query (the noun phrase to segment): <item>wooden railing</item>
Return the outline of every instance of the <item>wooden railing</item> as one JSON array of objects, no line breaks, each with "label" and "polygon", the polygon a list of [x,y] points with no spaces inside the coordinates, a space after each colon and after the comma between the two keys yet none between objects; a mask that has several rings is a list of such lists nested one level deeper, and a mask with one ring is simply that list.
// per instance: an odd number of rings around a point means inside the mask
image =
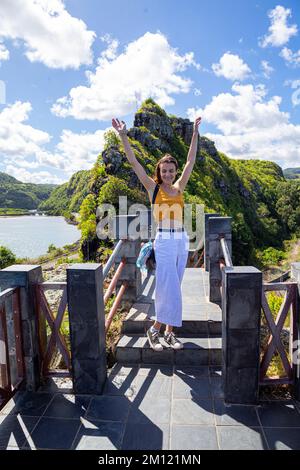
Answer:
[{"label": "wooden railing", "polygon": [[23,354],[20,303],[20,288],[9,288],[0,293],[0,407],[4,405],[13,395],[19,388],[25,377],[24,355]]},{"label": "wooden railing", "polygon": [[[299,320],[297,317],[297,282],[289,282],[287,283],[268,283],[263,284],[262,299],[262,308],[265,320],[270,333],[266,348],[261,359],[260,368],[260,385],[294,384],[296,365],[293,359],[295,353],[297,349],[297,323]],[[284,298],[279,311],[275,320],[274,319],[267,299],[266,292],[279,292],[280,290],[285,292]],[[279,354],[286,375],[282,377],[278,376],[268,377],[267,373],[269,366],[273,357],[276,352]],[[287,354],[281,339],[281,335],[286,321],[288,321],[288,313],[290,313],[289,322],[289,354]]]},{"label": "wooden railing", "polygon": [[[57,348],[61,355],[68,370],[70,372],[71,362],[70,352],[65,339],[64,335],[61,331],[62,322],[63,322],[67,306],[67,282],[43,282],[36,285],[36,301],[38,324],[39,338],[39,342],[42,360],[42,375],[53,375],[56,371],[50,368],[51,362],[54,356],[56,348]],[[48,290],[62,290],[62,294],[56,316],[50,307],[47,299],[45,293]],[[46,321],[51,332],[50,335],[47,335],[46,326]]]},{"label": "wooden railing", "polygon": [[[35,293],[37,317],[38,321],[39,342],[40,352],[42,360],[41,372],[43,376],[53,375],[58,371],[51,368],[51,364],[57,349],[62,357],[68,373],[71,371],[71,360],[70,347],[68,347],[69,338],[62,332],[62,327],[64,320],[69,321],[66,319],[67,305],[67,282],[41,282],[36,285]],[[108,302],[116,288],[117,283],[126,264],[126,259],[124,256],[119,263],[107,288],[103,297],[104,307]],[[128,282],[124,281],[121,286],[108,314],[105,320],[105,332],[107,333],[128,286]],[[119,254],[124,243],[124,240],[120,240],[117,244],[103,269],[103,283],[108,276],[111,269],[115,264],[116,259]],[[46,290],[61,290],[62,294],[56,315],[51,308],[45,294]]]}]

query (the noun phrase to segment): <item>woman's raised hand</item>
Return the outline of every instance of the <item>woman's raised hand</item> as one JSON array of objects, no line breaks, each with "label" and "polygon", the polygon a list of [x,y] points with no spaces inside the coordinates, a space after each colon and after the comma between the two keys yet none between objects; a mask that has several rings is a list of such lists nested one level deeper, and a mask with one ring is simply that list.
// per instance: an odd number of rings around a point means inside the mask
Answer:
[{"label": "woman's raised hand", "polygon": [[126,125],[124,121],[119,121],[119,119],[115,118],[113,118],[112,121],[112,125],[113,127],[119,134],[126,133]]},{"label": "woman's raised hand", "polygon": [[198,132],[198,129],[202,119],[201,117],[197,117],[194,122],[194,132]]}]

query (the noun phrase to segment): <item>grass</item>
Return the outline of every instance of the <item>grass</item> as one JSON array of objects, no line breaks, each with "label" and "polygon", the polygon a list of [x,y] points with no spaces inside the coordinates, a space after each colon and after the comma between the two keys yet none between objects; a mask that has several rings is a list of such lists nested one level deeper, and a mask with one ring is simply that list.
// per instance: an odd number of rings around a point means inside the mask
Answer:
[{"label": "grass", "polygon": [[[275,291],[273,292],[267,292],[266,295],[267,299],[273,318],[276,324],[276,319],[281,306],[284,299],[284,293]],[[267,371],[267,377],[285,377],[286,373],[282,363],[282,361],[278,351],[275,351]],[[262,335],[261,340],[261,358],[265,352],[270,334],[270,330],[266,335]],[[284,328],[289,330],[290,326],[290,313],[289,311],[284,323]],[[261,327],[263,327],[262,331],[264,332],[266,328],[268,328],[266,320],[264,314],[262,313]],[[285,351],[287,354],[289,361],[291,361],[289,354],[289,346],[285,340],[284,345]]]}]

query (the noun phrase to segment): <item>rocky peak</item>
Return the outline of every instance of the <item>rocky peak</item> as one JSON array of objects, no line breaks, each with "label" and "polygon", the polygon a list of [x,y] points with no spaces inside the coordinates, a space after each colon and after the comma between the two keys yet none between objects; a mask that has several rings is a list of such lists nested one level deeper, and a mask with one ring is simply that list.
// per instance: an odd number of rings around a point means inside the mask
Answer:
[{"label": "rocky peak", "polygon": [[201,136],[199,140],[199,148],[200,152],[202,150],[209,154],[212,158],[217,157],[218,157],[218,152],[215,146],[215,143],[211,140],[206,137]]},{"label": "rocky peak", "polygon": [[181,137],[186,145],[190,145],[192,137],[193,131],[193,122],[192,122],[188,119],[179,118],[175,117],[171,117],[170,120],[172,124],[172,126],[176,134],[177,135]]},{"label": "rocky peak", "polygon": [[150,133],[156,136],[161,139],[169,141],[174,137],[174,131],[172,127],[171,122],[167,115],[163,116],[156,114],[152,112],[144,111],[146,112],[140,112],[136,113],[134,121],[134,127],[144,127],[148,129]]}]

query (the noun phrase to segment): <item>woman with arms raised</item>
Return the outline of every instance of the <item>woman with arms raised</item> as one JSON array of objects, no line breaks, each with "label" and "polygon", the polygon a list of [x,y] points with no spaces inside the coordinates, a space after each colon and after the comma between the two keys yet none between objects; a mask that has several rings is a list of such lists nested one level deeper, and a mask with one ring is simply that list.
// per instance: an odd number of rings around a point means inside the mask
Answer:
[{"label": "woman with arms raised", "polygon": [[158,184],[158,191],[154,206],[154,216],[157,223],[157,231],[154,242],[156,265],[155,306],[156,318],[154,323],[147,332],[149,344],[156,351],[161,351],[163,347],[159,339],[161,324],[167,325],[164,332],[164,340],[167,345],[179,350],[184,346],[176,337],[172,328],[182,326],[182,307],[181,284],[188,257],[189,245],[189,239],[183,225],[183,208],[184,204],[183,193],[192,171],[196,159],[198,136],[198,130],[202,117],[198,117],[194,122],[192,139],[184,168],[180,177],[176,180],[178,169],[178,161],[168,153],[157,162],[154,178],[149,177],[143,167],[138,161],[135,156],[129,142],[125,123],[115,118],[112,121],[112,126],[119,133],[128,160],[139,179],[147,191],[151,202],[155,188]]}]

